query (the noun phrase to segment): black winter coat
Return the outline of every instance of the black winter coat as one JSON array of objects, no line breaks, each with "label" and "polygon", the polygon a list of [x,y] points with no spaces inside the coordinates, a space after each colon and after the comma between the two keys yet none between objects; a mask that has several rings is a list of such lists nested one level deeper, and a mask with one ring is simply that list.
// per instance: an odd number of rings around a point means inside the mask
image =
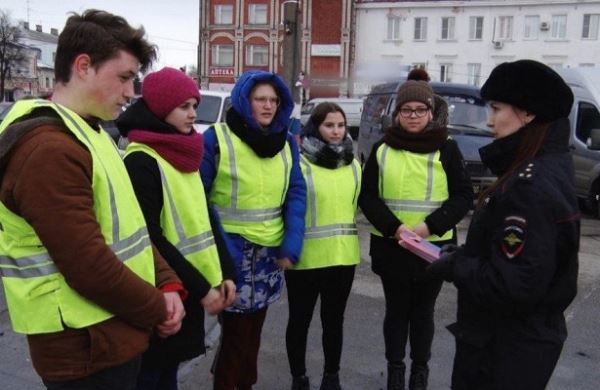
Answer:
[{"label": "black winter coat", "polygon": [[[474,351],[473,347],[483,349],[480,356],[496,358],[491,365],[501,371],[493,375],[494,388],[529,389],[543,388],[553,369],[567,334],[563,312],[576,296],[580,225],[578,208],[574,190],[574,178],[572,160],[568,150],[569,123],[567,119],[560,119],[549,128],[541,150],[534,158],[524,163],[498,188],[494,191],[474,213],[464,248],[456,253],[454,269],[454,282],[458,289],[458,305],[457,322],[449,327],[459,343],[469,345],[468,349]],[[484,162],[498,175],[502,175],[514,160],[515,152],[521,141],[523,130],[496,141],[480,150]],[[454,388],[474,388],[475,382],[468,382],[470,374],[455,372]],[[476,368],[466,355],[460,354],[457,346],[458,366]],[[526,379],[505,366],[527,371]],[[510,346],[519,346],[521,352],[502,352]],[[553,344],[553,353],[546,353]]]},{"label": "black winter coat", "polygon": [[[388,277],[409,278],[423,278],[427,263],[423,260],[400,246],[393,237],[397,229],[402,223],[386,205],[379,195],[379,169],[376,152],[383,140],[374,145],[368,160],[364,168],[359,203],[362,211],[371,224],[386,237],[382,237],[371,234],[370,249],[370,254],[372,258],[372,268],[375,273]],[[427,216],[425,220],[430,232],[441,236],[447,231],[455,228],[456,224],[465,216],[473,202],[473,192],[471,182],[465,167],[462,155],[455,141],[449,138],[440,149],[440,160],[447,177],[449,198],[437,209]],[[453,239],[435,243],[439,245],[456,242],[456,230]]]},{"label": "black winter coat", "polygon": [[[209,292],[210,284],[199,271],[194,268],[166,238],[163,234],[160,224],[160,216],[163,206],[163,194],[161,177],[157,161],[146,153],[140,152],[135,152],[128,155],[124,161],[129,174],[139,203],[146,221],[151,241],[180,278],[189,294],[184,303],[186,314],[183,320],[181,329],[177,334],[163,339],[154,334],[149,347],[143,356],[143,365],[149,367],[162,367],[193,358],[205,352],[204,335],[204,310],[200,301]],[[223,232],[213,212],[209,208],[209,217],[219,256],[224,279],[235,280],[235,270],[223,237]]]}]

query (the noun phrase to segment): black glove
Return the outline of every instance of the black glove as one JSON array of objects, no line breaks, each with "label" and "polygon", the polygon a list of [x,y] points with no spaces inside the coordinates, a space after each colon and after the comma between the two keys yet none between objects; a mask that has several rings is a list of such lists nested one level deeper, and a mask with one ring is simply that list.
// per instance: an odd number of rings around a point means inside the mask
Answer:
[{"label": "black glove", "polygon": [[434,278],[442,279],[448,282],[452,282],[454,277],[454,273],[455,251],[451,253],[444,253],[443,248],[442,249],[442,254],[439,259],[436,260],[432,263],[426,268],[426,273],[430,276]]},{"label": "black glove", "polygon": [[444,255],[452,254],[461,248],[458,245],[454,244],[446,244],[442,246],[440,250],[440,257]]}]

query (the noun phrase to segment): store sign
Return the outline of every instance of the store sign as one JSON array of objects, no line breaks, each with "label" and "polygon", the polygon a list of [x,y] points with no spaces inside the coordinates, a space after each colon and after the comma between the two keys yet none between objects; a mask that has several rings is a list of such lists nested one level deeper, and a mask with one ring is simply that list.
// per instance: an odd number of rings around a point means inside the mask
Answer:
[{"label": "store sign", "polygon": [[209,76],[233,77],[234,75],[234,68],[232,67],[211,67],[209,70]]},{"label": "store sign", "polygon": [[341,44],[312,44],[311,47],[311,56],[321,56],[332,57],[341,56]]}]

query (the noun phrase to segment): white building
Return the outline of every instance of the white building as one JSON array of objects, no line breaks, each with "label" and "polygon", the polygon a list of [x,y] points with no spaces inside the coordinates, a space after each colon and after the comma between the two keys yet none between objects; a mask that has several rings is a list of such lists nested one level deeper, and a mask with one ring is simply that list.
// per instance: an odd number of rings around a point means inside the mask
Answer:
[{"label": "white building", "polygon": [[358,0],[355,7],[356,17],[356,42],[354,66],[357,84],[354,94],[363,94],[368,86],[388,76],[380,69],[387,69],[395,72],[408,66],[420,66],[426,69],[433,80],[481,85],[495,66],[503,62],[526,58],[537,60],[553,67],[600,66],[599,26],[600,22],[600,1],[586,0],[550,0],[542,1],[520,0],[430,1],[396,1]]}]

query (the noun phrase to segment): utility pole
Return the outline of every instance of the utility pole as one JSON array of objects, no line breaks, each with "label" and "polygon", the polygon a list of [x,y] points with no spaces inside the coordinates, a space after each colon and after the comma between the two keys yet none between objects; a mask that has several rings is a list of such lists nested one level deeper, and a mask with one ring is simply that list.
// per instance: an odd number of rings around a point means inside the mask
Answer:
[{"label": "utility pole", "polygon": [[283,77],[291,91],[295,102],[299,104],[300,100],[295,85],[295,81],[299,73],[299,41],[300,35],[299,10],[299,5],[300,1],[296,0],[284,0],[281,4],[283,19],[282,21],[284,38],[283,39]]}]

